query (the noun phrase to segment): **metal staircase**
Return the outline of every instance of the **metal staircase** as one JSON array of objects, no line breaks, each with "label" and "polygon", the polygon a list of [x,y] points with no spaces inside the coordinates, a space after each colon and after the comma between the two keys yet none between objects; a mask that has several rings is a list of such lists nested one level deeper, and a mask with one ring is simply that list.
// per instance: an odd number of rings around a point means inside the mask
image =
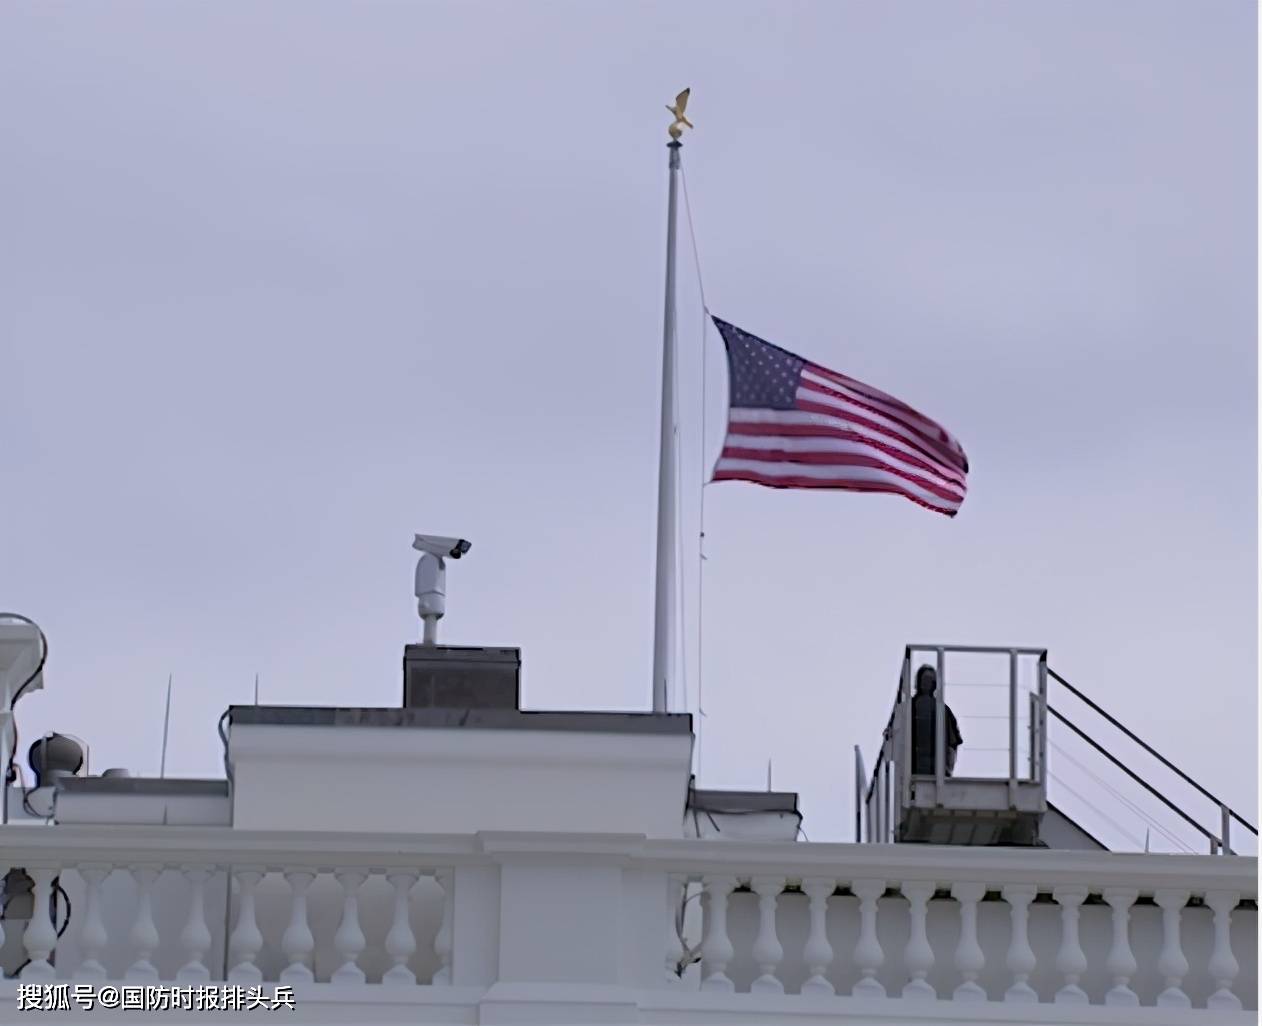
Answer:
[{"label": "metal staircase", "polygon": [[[1213,854],[1233,854],[1258,828],[1154,748],[1049,666],[1046,649],[914,644],[905,649],[897,693],[870,779],[865,773],[861,751],[856,745],[855,840],[876,843],[926,843],[976,846],[1109,847],[1079,822],[1091,810],[1105,826],[1115,826],[1118,808],[1136,816],[1181,851],[1194,851],[1197,843]],[[934,773],[912,774],[911,696],[913,676],[920,665],[931,665],[937,672]],[[1092,791],[1113,797],[1116,808],[1106,813],[1049,767],[1049,746],[1058,760],[1087,774]],[[950,704],[965,726],[959,774],[949,773],[945,756],[945,708]],[[1004,692],[1002,709],[966,700],[981,689]],[[1177,827],[1169,829],[1142,807],[1145,800],[1176,819]],[[1084,727],[1059,706],[1062,696],[1082,704]],[[1175,801],[1168,787],[1155,786],[1166,773],[1188,796]],[[1006,682],[978,681],[975,676],[991,676],[996,663],[1005,664]],[[1096,736],[1101,727],[1119,732],[1111,746]],[[1002,744],[988,744],[987,728],[1004,730]],[[1140,847],[1138,838],[1117,828],[1130,845]],[[1056,805],[1049,802],[1049,781],[1058,797]],[[1192,845],[1184,840],[1188,829],[1196,835]],[[1068,751],[1077,745],[1083,759]],[[1116,776],[1116,787],[1102,773]]]}]

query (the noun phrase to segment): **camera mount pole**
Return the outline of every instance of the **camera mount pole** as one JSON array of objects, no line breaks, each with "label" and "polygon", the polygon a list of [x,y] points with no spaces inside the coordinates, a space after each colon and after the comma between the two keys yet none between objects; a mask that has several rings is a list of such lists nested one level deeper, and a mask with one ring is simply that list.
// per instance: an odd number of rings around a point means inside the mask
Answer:
[{"label": "camera mount pole", "polygon": [[422,644],[428,646],[436,645],[438,620],[445,615],[445,595],[446,587],[444,559],[429,552],[422,552],[417,564],[415,580],[415,595],[418,601],[418,611],[423,623]]}]

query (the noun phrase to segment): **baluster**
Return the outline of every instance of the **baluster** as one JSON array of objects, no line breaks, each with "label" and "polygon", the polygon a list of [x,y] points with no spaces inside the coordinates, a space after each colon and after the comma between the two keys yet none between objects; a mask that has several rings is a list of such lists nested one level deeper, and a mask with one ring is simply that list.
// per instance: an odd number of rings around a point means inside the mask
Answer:
[{"label": "baluster", "polygon": [[1155,891],[1154,900],[1162,910],[1163,942],[1158,967],[1167,988],[1158,995],[1156,1002],[1158,1007],[1191,1008],[1190,998],[1180,987],[1190,968],[1181,946],[1181,914],[1190,897],[1190,892],[1166,889]]},{"label": "baluster", "polygon": [[452,982],[452,968],[451,964],[453,947],[452,938],[454,914],[454,875],[451,869],[441,869],[434,874],[436,881],[443,890],[444,898],[442,920],[434,945],[440,964],[431,980],[433,986],[449,986]]},{"label": "baluster", "polygon": [[1205,898],[1205,902],[1214,912],[1214,946],[1208,968],[1211,976],[1218,988],[1208,999],[1207,1008],[1217,1010],[1239,1010],[1243,1007],[1241,1001],[1231,990],[1239,970],[1239,964],[1232,951],[1230,932],[1231,913],[1239,902],[1239,893],[1224,891],[1210,891]]},{"label": "baluster", "polygon": [[1002,896],[1011,908],[1011,939],[1005,967],[1013,974],[1013,984],[1006,990],[1003,1001],[1007,1003],[1037,1003],[1039,999],[1035,990],[1029,985],[1028,980],[1036,967],[1036,957],[1029,943],[1028,937],[1029,907],[1037,895],[1036,885],[1006,885],[1002,890]]},{"label": "baluster", "polygon": [[825,976],[834,958],[834,951],[827,937],[827,900],[834,892],[836,884],[832,878],[815,878],[804,880],[803,889],[809,898],[810,930],[803,954],[810,976],[802,985],[800,993],[827,996],[835,995],[835,987]]},{"label": "baluster", "polygon": [[706,877],[704,884],[708,902],[707,913],[708,927],[702,950],[704,963],[701,990],[734,992],[734,982],[725,974],[726,967],[734,956],[734,949],[727,933],[727,910],[728,896],[737,884],[736,878],[728,876]]},{"label": "baluster", "polygon": [[394,889],[394,907],[392,924],[385,941],[386,950],[395,963],[382,977],[383,984],[404,985],[416,985],[416,976],[406,965],[418,946],[410,922],[410,894],[419,877],[416,872],[396,871],[388,874],[386,878]]},{"label": "baluster", "polygon": [[852,995],[858,997],[886,997],[885,987],[876,979],[876,974],[884,962],[884,954],[877,935],[877,904],[885,889],[885,881],[871,880],[852,881],[851,890],[860,899],[860,932],[854,955],[854,961],[861,971],[861,977],[852,989]]},{"label": "baluster", "polygon": [[57,944],[58,938],[55,925],[50,916],[53,879],[58,875],[56,870],[44,868],[29,868],[28,872],[34,882],[32,918],[23,935],[23,941],[29,961],[18,976],[23,981],[50,981],[55,979],[56,973],[49,959]]},{"label": "baluster", "polygon": [[263,947],[263,938],[256,920],[255,890],[265,874],[263,870],[243,869],[236,873],[239,889],[238,912],[236,925],[230,937],[229,948],[233,965],[228,974],[228,983],[262,983],[262,973],[254,962]]},{"label": "baluster", "polygon": [[670,875],[666,882],[666,915],[668,934],[665,959],[665,980],[672,985],[679,983],[682,977],[681,969],[686,953],[682,939],[683,919],[683,901],[686,878],[678,875]]},{"label": "baluster", "polygon": [[926,926],[927,903],[935,892],[935,884],[931,882],[906,882],[901,887],[902,894],[910,904],[910,936],[905,952],[905,959],[911,978],[902,991],[902,997],[910,999],[936,999],[936,992],[926,978],[934,963],[934,953],[928,940]]},{"label": "baluster", "polygon": [[1079,926],[1080,908],[1088,893],[1086,887],[1062,887],[1054,890],[1053,896],[1062,909],[1062,940],[1057,959],[1057,969],[1065,977],[1065,983],[1056,993],[1054,999],[1055,1003],[1078,1004],[1089,1004],[1089,999],[1085,992],[1077,983],[1089,965],[1079,940]]},{"label": "baluster", "polygon": [[282,936],[281,943],[282,950],[288,960],[287,967],[280,972],[279,982],[290,985],[314,982],[314,975],[312,966],[315,943],[308,919],[308,891],[317,874],[306,870],[293,870],[283,874],[290,887],[291,903],[290,920]]},{"label": "baluster", "polygon": [[783,983],[776,977],[776,970],[783,958],[783,948],[778,939],[776,928],[776,913],[778,896],[784,890],[785,878],[755,877],[752,881],[752,888],[759,898],[759,927],[753,950],[753,957],[762,974],[751,983],[751,993],[784,993]]},{"label": "baluster", "polygon": [[84,924],[79,936],[79,944],[83,954],[83,959],[73,975],[75,979],[100,981],[106,979],[108,974],[100,959],[109,939],[101,915],[101,889],[103,881],[112,872],[111,867],[99,864],[84,864],[79,871],[85,882]]},{"label": "baluster", "polygon": [[152,888],[160,873],[159,869],[147,866],[132,866],[131,872],[137,884],[137,905],[136,918],[130,933],[130,941],[136,953],[136,958],[123,977],[128,981],[155,983],[160,979],[157,970],[150,960],[161,941],[153,918],[152,901]]},{"label": "baluster", "polygon": [[334,937],[335,949],[345,962],[332,974],[331,983],[360,984],[365,983],[365,974],[356,963],[367,942],[359,923],[359,903],[358,892],[367,877],[362,871],[343,870],[334,875],[343,888],[343,916]]},{"label": "baluster", "polygon": [[960,1002],[986,1002],[987,993],[976,981],[985,966],[985,955],[978,941],[977,928],[977,918],[978,904],[985,895],[985,886],[980,883],[956,883],[952,888],[952,897],[958,901],[960,906],[961,932],[955,955],[955,967],[962,975],[963,981],[953,992],[953,999]]},{"label": "baluster", "polygon": [[1114,986],[1106,993],[1105,1004],[1112,1006],[1139,1006],[1138,996],[1128,985],[1138,968],[1129,940],[1130,910],[1138,896],[1137,890],[1121,888],[1109,888],[1104,890],[1103,897],[1112,910],[1112,944],[1106,963],[1106,969],[1113,978]]},{"label": "baluster", "polygon": [[212,938],[205,918],[205,885],[210,872],[209,867],[192,865],[183,867],[184,874],[189,883],[190,901],[188,918],[180,936],[180,944],[187,956],[187,962],[177,971],[176,980],[182,983],[202,983],[210,981],[210,972],[203,959],[211,947]]}]

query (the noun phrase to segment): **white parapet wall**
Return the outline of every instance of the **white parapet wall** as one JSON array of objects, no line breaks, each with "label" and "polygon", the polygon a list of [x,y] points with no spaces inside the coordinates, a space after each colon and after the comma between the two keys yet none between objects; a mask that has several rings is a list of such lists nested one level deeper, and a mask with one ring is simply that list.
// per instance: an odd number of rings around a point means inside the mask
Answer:
[{"label": "white parapet wall", "polygon": [[[178,988],[188,996],[208,987],[291,991],[297,1003],[289,1018],[303,1023],[648,1023],[709,1024],[958,1022],[1100,1024],[1243,1024],[1257,1021],[1256,862],[1253,858],[700,840],[658,840],[613,833],[482,832],[465,835],[313,833],[189,827],[17,826],[0,830],[0,869],[23,867],[36,886],[26,919],[5,918],[1,962],[21,978],[0,981],[0,1022],[21,1021],[16,1004],[39,988],[75,987]],[[206,1015],[177,1008],[136,1014],[69,1009],[31,1013],[41,1022],[192,1022]]]},{"label": "white parapet wall", "polygon": [[281,709],[246,707],[232,709],[228,755],[233,778],[233,825],[243,829],[309,829],[316,823],[338,831],[457,833],[491,830],[641,833],[651,837],[678,838],[681,832],[690,774],[692,736],[689,716],[604,713],[540,713],[505,710],[361,709]]}]

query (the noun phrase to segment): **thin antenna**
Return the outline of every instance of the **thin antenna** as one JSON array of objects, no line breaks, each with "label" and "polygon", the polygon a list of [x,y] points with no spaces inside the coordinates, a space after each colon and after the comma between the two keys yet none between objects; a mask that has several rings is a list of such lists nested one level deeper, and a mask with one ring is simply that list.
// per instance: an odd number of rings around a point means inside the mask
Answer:
[{"label": "thin antenna", "polygon": [[259,706],[259,675],[257,671],[254,680],[254,705]]},{"label": "thin antenna", "polygon": [[165,770],[169,736],[169,728],[171,704],[173,681],[173,674],[169,674],[166,698],[160,768],[160,778],[165,778]]},{"label": "thin antenna", "polygon": [[1150,848],[1151,828],[1146,829],[1145,843],[1144,850],[1145,854],[1150,853]]},{"label": "thin antenna", "polygon": [[768,758],[767,769],[767,791],[772,792],[772,760]]}]

